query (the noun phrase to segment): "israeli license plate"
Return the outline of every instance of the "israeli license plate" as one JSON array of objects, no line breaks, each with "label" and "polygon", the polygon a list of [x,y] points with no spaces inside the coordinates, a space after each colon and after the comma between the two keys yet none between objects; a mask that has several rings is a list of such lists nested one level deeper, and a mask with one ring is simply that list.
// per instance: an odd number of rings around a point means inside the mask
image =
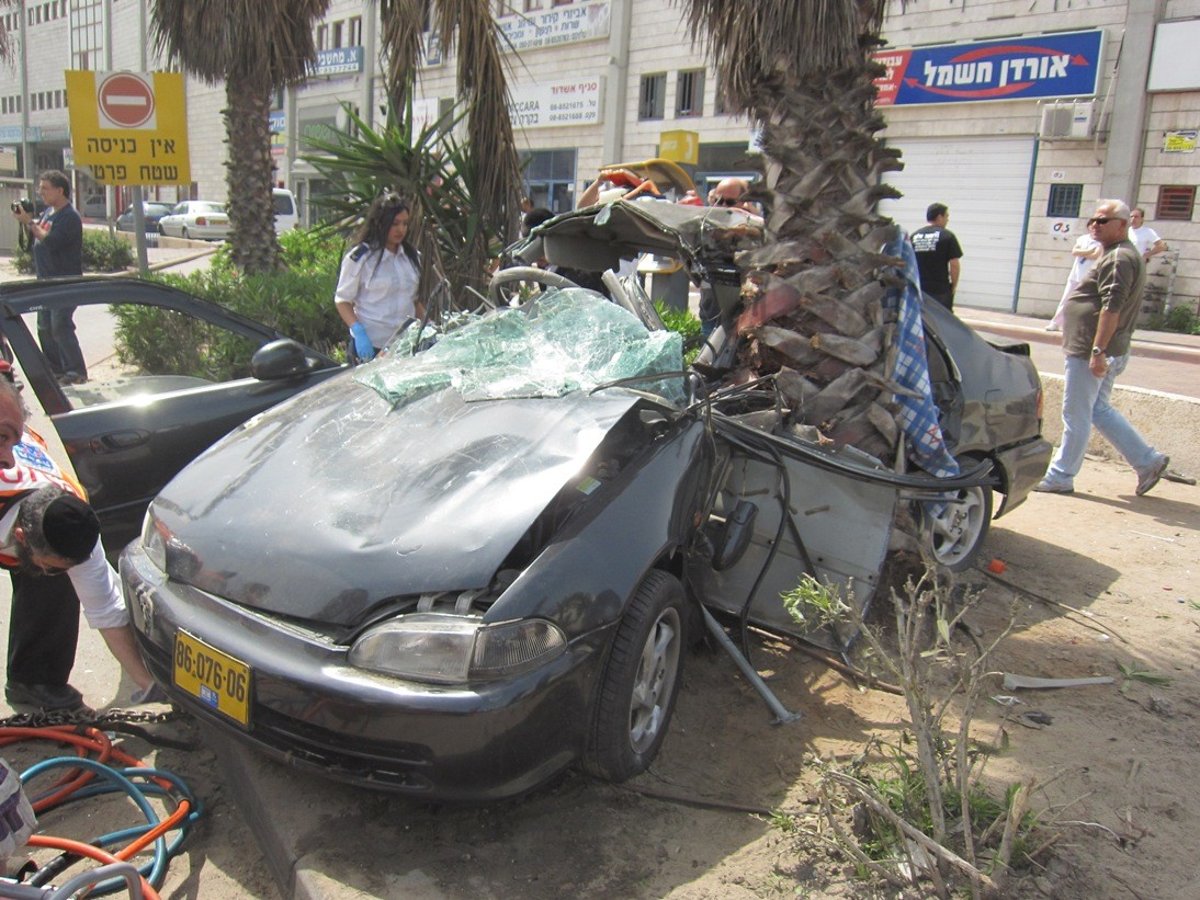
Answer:
[{"label": "israeli license plate", "polygon": [[183,630],[178,630],[175,637],[173,675],[175,685],[212,709],[245,727],[249,727],[250,713],[250,690],[251,670],[248,665],[209,645]]}]

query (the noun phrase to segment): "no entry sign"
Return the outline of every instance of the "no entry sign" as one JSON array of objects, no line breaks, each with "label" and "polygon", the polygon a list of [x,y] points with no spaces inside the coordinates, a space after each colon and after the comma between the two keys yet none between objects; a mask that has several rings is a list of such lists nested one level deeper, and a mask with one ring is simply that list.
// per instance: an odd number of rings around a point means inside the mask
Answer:
[{"label": "no entry sign", "polygon": [[117,73],[108,76],[99,85],[97,92],[97,102],[101,127],[155,129],[155,97],[153,87],[144,77],[130,73]]},{"label": "no entry sign", "polygon": [[100,72],[73,70],[65,72],[66,78],[73,153],[76,165],[89,167],[94,178],[102,184],[127,185],[187,185],[190,181],[184,86],[182,73]]}]

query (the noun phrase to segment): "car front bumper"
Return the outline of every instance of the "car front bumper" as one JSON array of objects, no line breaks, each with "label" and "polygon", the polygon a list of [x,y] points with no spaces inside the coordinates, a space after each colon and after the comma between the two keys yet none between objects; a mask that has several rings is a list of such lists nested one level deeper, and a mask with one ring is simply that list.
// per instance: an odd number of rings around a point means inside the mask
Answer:
[{"label": "car front bumper", "polygon": [[[571,643],[566,652],[542,667],[507,680],[460,686],[422,684],[355,669],[346,662],[347,649],[230,603],[198,589],[166,579],[134,541],[122,554],[120,565],[122,583],[141,651],[155,679],[168,691],[171,701],[230,736],[284,762],[337,779],[430,800],[481,801],[516,795],[537,786],[578,758],[585,748],[595,688],[611,628]],[[244,727],[176,686],[172,667],[175,636],[181,629],[251,667],[249,726]]]}]

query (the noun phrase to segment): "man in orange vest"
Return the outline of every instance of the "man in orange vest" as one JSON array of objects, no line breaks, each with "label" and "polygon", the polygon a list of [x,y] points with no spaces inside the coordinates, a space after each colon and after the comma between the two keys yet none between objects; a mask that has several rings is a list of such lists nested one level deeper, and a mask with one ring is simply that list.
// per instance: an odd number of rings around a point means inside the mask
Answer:
[{"label": "man in orange vest", "polygon": [[81,693],[68,683],[76,651],[80,605],[92,627],[98,629],[113,655],[138,686],[141,700],[151,696],[155,685],[138,652],[116,574],[103,555],[98,518],[85,499],[83,489],[51,459],[41,438],[25,428],[27,412],[17,388],[7,377],[0,377],[0,567],[8,569],[13,583],[5,693],[8,704],[56,711],[83,708]]}]

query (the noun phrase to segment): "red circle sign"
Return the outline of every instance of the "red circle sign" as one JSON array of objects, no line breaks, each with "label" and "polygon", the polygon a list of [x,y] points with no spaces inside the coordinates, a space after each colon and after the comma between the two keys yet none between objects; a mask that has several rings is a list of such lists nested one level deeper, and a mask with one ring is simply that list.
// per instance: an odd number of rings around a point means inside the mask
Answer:
[{"label": "red circle sign", "polygon": [[152,89],[144,80],[134,75],[121,73],[112,75],[103,81],[97,93],[100,112],[116,127],[135,128],[143,125],[150,120],[154,113],[155,101]]}]

